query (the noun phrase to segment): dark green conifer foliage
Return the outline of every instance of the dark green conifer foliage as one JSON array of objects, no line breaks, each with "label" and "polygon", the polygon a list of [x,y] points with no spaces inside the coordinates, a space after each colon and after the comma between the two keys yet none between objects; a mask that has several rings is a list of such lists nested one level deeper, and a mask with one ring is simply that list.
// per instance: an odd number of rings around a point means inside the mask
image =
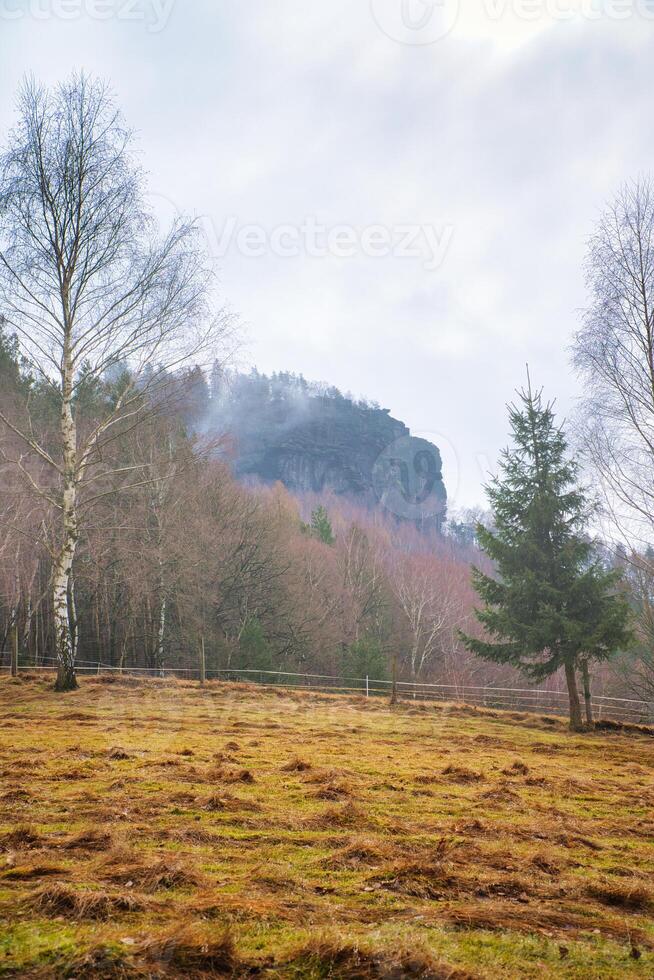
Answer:
[{"label": "dark green conifer foliage", "polygon": [[312,512],[310,530],[312,535],[319,540],[328,545],[334,544],[335,538],[331,522],[328,514],[325,508],[321,504]]},{"label": "dark green conifer foliage", "polygon": [[496,565],[497,577],[473,570],[474,585],[484,604],[476,613],[487,638],[462,637],[470,650],[485,659],[518,667],[536,682],[564,668],[569,695],[571,728],[583,728],[575,673],[583,660],[605,660],[630,642],[629,607],[619,589],[619,572],[605,570],[595,556],[586,532],[590,509],[579,485],[577,464],[568,457],[565,434],[557,427],[551,404],[543,404],[541,394],[529,390],[519,392],[519,403],[508,407],[514,447],[503,451],[499,473],[487,488],[495,528],[478,527],[479,544]]}]

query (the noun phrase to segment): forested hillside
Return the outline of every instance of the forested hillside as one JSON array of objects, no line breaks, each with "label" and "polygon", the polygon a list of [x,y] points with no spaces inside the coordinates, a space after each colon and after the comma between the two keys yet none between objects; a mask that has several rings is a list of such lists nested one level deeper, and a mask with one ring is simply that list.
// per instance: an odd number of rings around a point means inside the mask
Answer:
[{"label": "forested hillside", "polygon": [[[466,548],[427,527],[402,519],[366,499],[357,504],[354,495],[291,493],[278,481],[247,488],[235,476],[233,439],[224,399],[211,400],[207,380],[198,368],[167,379],[165,401],[137,431],[124,423],[97,465],[106,469],[101,491],[81,500],[94,514],[79,539],[74,594],[76,654],[80,661],[100,661],[113,666],[196,667],[199,644],[204,641],[208,666],[297,669],[385,677],[396,653],[400,675],[421,680],[441,673],[464,678],[470,669],[455,632],[470,619],[472,597]],[[20,439],[5,430],[3,441],[3,493],[2,636],[5,643],[14,620],[18,624],[21,656],[32,664],[56,654],[50,581],[56,507],[32,485],[33,472],[11,462],[20,458]],[[48,388],[22,365],[16,342],[4,331],[0,337],[3,411],[17,423],[53,434],[56,422]],[[125,375],[115,372],[78,387],[75,405],[89,427],[119,394]],[[370,414],[402,434],[407,430],[384,413],[331,393],[320,398],[364,419]],[[236,473],[253,472],[247,456],[236,455]],[[265,381],[268,392],[289,392],[290,384]],[[261,414],[252,412],[248,431],[254,437]],[[248,393],[265,382],[248,380],[242,387]],[[230,403],[248,412],[243,395]],[[214,424],[205,424],[212,411]]]},{"label": "forested hillside", "polygon": [[[290,491],[279,481],[246,485],[240,480],[249,465],[235,450],[224,398],[211,399],[211,382],[198,367],[167,379],[165,401],[138,430],[125,424],[102,456],[102,490],[87,501],[92,516],[79,540],[71,605],[74,611],[76,657],[80,663],[99,662],[116,667],[197,668],[200,645],[204,645],[207,669],[276,669],[389,679],[395,666],[398,678],[452,684],[525,683],[511,667],[487,663],[465,650],[459,631],[478,633],[470,563],[490,569],[488,562],[469,540],[466,528],[453,523],[445,531],[400,517],[378,503],[335,492]],[[20,458],[20,440],[7,431],[3,437],[2,561],[0,565],[3,662],[8,663],[10,630],[17,623],[21,661],[27,665],[53,661],[57,649],[50,587],[57,509],[31,486],[32,472],[11,462]],[[56,423],[48,388],[22,366],[17,344],[2,332],[0,406],[17,421],[51,434]],[[80,387],[76,403],[90,427],[126,381],[119,372]],[[319,397],[350,412],[377,414],[403,430],[378,409],[357,405],[332,392]],[[243,382],[242,392],[266,389],[265,403],[278,382],[260,377]],[[625,691],[619,680],[606,671],[597,676],[597,691]],[[229,403],[248,408],[243,392]],[[294,387],[285,378],[278,383],[285,394]]]}]

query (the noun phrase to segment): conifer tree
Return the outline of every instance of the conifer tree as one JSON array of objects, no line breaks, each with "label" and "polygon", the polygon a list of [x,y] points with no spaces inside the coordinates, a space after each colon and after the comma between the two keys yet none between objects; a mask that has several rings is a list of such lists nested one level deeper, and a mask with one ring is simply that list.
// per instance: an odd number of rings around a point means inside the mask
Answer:
[{"label": "conifer tree", "polygon": [[326,544],[331,545],[335,543],[335,538],[331,522],[327,510],[320,504],[313,512],[311,516],[310,532],[316,538]]},{"label": "conifer tree", "polygon": [[482,658],[520,668],[535,682],[564,669],[569,696],[570,726],[575,731],[583,728],[576,670],[590,660],[605,660],[630,641],[629,606],[618,589],[619,573],[603,569],[586,534],[590,508],[579,485],[577,464],[568,457],[565,434],[556,424],[551,404],[543,404],[541,392],[534,394],[530,387],[519,392],[519,402],[508,409],[514,446],[502,453],[499,475],[486,487],[492,511],[494,530],[478,525],[479,544],[495,564],[497,577],[473,570],[473,583],[485,606],[475,612],[486,633],[484,640],[463,635],[466,647]]}]

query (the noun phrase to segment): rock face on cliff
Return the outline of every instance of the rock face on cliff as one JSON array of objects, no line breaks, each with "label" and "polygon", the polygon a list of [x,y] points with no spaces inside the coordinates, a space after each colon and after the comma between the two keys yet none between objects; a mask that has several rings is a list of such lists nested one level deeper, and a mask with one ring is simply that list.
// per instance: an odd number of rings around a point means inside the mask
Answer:
[{"label": "rock face on cliff", "polygon": [[214,381],[213,399],[215,416],[233,441],[235,471],[243,478],[252,477],[268,483],[280,481],[293,491],[319,492],[328,490],[359,500],[371,506],[382,505],[402,519],[440,524],[445,514],[446,498],[439,449],[427,441],[413,438],[405,424],[391,417],[388,410],[344,396],[335,389],[309,384],[301,378],[285,374],[268,377],[253,373]]}]

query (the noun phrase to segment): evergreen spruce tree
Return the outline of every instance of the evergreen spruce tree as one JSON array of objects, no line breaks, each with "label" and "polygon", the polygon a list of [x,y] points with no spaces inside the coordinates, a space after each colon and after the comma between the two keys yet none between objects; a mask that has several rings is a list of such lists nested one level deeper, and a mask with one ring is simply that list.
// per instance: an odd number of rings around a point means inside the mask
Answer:
[{"label": "evergreen spruce tree", "polygon": [[331,545],[335,543],[335,538],[331,522],[328,514],[325,508],[320,504],[313,512],[311,517],[310,532],[314,537],[326,544]]},{"label": "evergreen spruce tree", "polygon": [[589,510],[584,493],[579,489],[577,464],[568,457],[564,432],[556,426],[551,404],[543,405],[541,393],[533,394],[530,388],[519,392],[519,404],[508,406],[514,447],[503,452],[498,475],[487,488],[495,529],[478,526],[479,544],[496,566],[497,578],[473,569],[473,583],[485,606],[475,612],[486,633],[485,640],[463,635],[467,648],[482,658],[520,668],[536,682],[563,668],[569,693],[570,725],[573,730],[583,729],[576,671],[590,660],[607,659],[630,641],[629,608],[618,588],[619,572],[603,569],[586,534]]}]

